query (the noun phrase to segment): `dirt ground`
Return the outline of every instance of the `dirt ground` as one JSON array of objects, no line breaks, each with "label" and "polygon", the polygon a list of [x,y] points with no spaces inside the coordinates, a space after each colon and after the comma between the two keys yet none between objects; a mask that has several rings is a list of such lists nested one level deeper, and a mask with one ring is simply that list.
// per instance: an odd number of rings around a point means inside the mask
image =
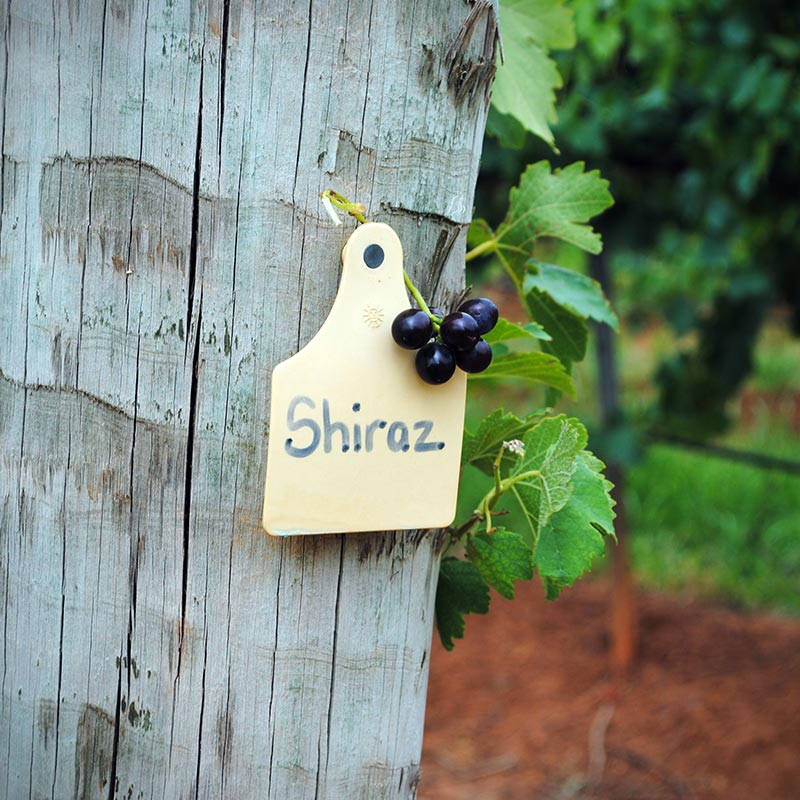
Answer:
[{"label": "dirt ground", "polygon": [[606,625],[609,584],[602,581],[585,581],[553,603],[545,602],[538,584],[521,585],[515,602],[493,596],[489,616],[469,615],[465,637],[450,654],[434,642],[419,796],[422,800],[566,800],[573,797],[582,800],[800,800],[800,621],[745,613],[651,593],[638,594],[642,638],[638,663],[627,679],[614,679],[608,663]]}]

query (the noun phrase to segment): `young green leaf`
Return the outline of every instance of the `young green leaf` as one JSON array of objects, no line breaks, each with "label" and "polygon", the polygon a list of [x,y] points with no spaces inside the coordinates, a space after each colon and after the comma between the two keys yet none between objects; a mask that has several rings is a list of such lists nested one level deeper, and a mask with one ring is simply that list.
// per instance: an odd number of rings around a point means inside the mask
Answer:
[{"label": "young green leaf", "polygon": [[611,484],[606,480],[602,472],[604,465],[591,452],[583,451],[577,459],[577,466],[572,481],[572,493],[565,506],[552,515],[542,529],[535,547],[535,564],[545,586],[548,599],[555,599],[563,588],[571,585],[585,572],[590,569],[592,560],[604,552],[604,534],[613,536],[613,501],[610,495]]},{"label": "young green leaf", "polygon": [[558,304],[580,317],[593,319],[610,325],[614,330],[618,330],[618,320],[607,300],[599,283],[584,275],[573,270],[531,259],[528,263],[528,272],[523,283],[523,291],[526,295],[533,290],[546,293]]},{"label": "young green leaf", "polygon": [[[575,33],[572,10],[567,7],[563,0],[500,0],[501,23],[522,27],[530,38],[538,44],[548,49],[572,49],[575,45]],[[506,32],[501,30],[502,36],[506,37]]]},{"label": "young green leaf", "polygon": [[496,232],[496,238],[502,245],[531,254],[535,240],[541,237],[559,238],[591,253],[599,253],[602,248],[601,238],[586,222],[613,204],[606,180],[602,179],[597,171],[584,172],[584,163],[578,162],[553,172],[548,161],[541,161],[529,166],[521,177],[518,187],[512,188],[509,197],[509,208],[505,219]]},{"label": "young green leaf", "polygon": [[467,547],[467,555],[480,573],[484,580],[502,596],[513,600],[515,591],[514,586],[515,581],[531,579],[533,572],[532,550],[520,535],[499,527],[492,535],[481,533],[470,537]]},{"label": "young green leaf", "polygon": [[552,515],[565,506],[572,491],[571,479],[576,469],[578,453],[585,447],[587,440],[586,430],[578,420],[561,415],[544,419],[523,437],[525,452],[524,457],[516,462],[508,477],[513,483],[508,490],[517,500],[529,526],[534,545],[541,529]]},{"label": "young green leaf", "polygon": [[558,121],[555,109],[555,90],[561,87],[563,83],[555,63],[540,47],[530,41],[523,31],[516,31],[508,35],[504,32],[510,29],[503,25],[506,62],[498,66],[492,93],[492,103],[499,112],[513,116],[527,129],[550,145],[554,146],[554,138],[549,125]]},{"label": "young green leaf", "polygon": [[[503,442],[515,439],[522,439],[526,432],[542,418],[542,412],[534,412],[522,419],[502,409],[496,409],[481,421],[475,433],[471,434],[465,428],[462,450],[462,466],[472,464],[488,475],[493,475],[492,465]],[[503,459],[512,459],[511,453]]]},{"label": "young green leaf", "polygon": [[558,359],[554,356],[541,352],[527,352],[525,353],[511,353],[494,359],[489,368],[482,372],[469,376],[471,380],[480,380],[496,378],[519,378],[542,383],[575,397],[575,388],[572,379]]},{"label": "young green leaf", "polygon": [[574,30],[571,13],[560,0],[504,0],[500,5],[500,24],[504,53],[504,63],[498,65],[492,96],[492,103],[497,111],[513,116],[525,127],[551,145],[555,144],[548,123],[556,122],[555,103],[555,90],[563,84],[555,63],[546,55],[549,48],[569,48],[574,46]]},{"label": "young green leaf", "polygon": [[472,563],[451,557],[446,557],[441,560],[435,605],[437,627],[443,646],[448,650],[452,650],[454,645],[453,639],[464,637],[464,613],[479,613],[484,614],[488,612],[490,599],[488,586],[476,568]]},{"label": "young green leaf", "polygon": [[476,218],[471,221],[467,236],[468,247],[473,248],[492,240],[494,237],[494,233],[488,223],[484,219]]},{"label": "young green leaf", "polygon": [[537,339],[547,341],[551,339],[550,335],[539,325],[535,323],[529,323],[522,326],[511,322],[501,317],[494,328],[482,337],[492,345],[505,341],[517,339]]}]

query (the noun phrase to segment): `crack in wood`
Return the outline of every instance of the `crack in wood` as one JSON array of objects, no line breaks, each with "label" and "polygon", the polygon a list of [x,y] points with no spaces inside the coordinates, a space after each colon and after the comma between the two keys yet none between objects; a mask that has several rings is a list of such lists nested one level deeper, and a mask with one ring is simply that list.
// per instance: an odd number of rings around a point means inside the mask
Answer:
[{"label": "crack in wood", "polygon": [[[180,676],[187,621],[187,598],[192,497],[192,477],[196,431],[202,323],[203,292],[201,287],[200,298],[198,306],[191,370],[185,476],[181,605],[181,620],[178,649],[178,658],[175,679],[176,684]],[[204,64],[201,60],[199,87],[198,117],[193,186],[194,190],[192,211],[186,328],[187,332],[186,347],[188,352],[189,340],[188,332],[191,328],[198,263],[198,241],[200,221],[200,212],[199,199],[202,163],[202,137]]]},{"label": "crack in wood", "polygon": [[[71,429],[70,427],[67,454],[67,469],[65,470],[62,494],[62,558],[61,571],[62,575],[60,620],[59,629],[59,649],[57,686],[55,708],[55,720],[56,734],[54,759],[56,767],[58,763],[61,711],[61,698],[63,674],[64,626],[66,591],[67,516],[67,479],[70,462],[71,448]],[[55,798],[57,771],[54,768],[51,789],[51,798]],[[47,746],[47,736],[45,735],[45,749]]]},{"label": "crack in wood", "polygon": [[[326,728],[326,756],[325,771],[327,772],[330,758],[334,695],[337,664],[337,648],[339,632],[342,622],[340,615],[340,602],[342,594],[342,578],[344,570],[345,536],[340,536],[339,564],[334,615],[334,625],[330,661],[330,681],[328,697]],[[318,752],[315,800],[324,796],[321,792],[320,776],[322,771],[321,766],[321,759]]]},{"label": "crack in wood", "polygon": [[122,673],[123,665],[122,652],[120,651],[118,670],[118,675],[117,690],[115,708],[113,742],[110,763],[110,770],[108,800],[114,800],[117,783],[117,772],[122,706]]},{"label": "crack in wood", "polygon": [[409,217],[420,223],[424,221],[433,223],[449,230],[456,229],[460,231],[469,229],[469,223],[461,223],[442,214],[412,209],[387,202],[382,202],[380,206],[382,212],[392,215],[399,215]]},{"label": "crack in wood", "polygon": [[225,100],[227,65],[227,54],[229,34],[230,8],[231,0],[223,0],[223,13],[220,48],[219,110],[218,137],[218,157],[221,166],[223,148],[222,148],[224,124],[225,112]]},{"label": "crack in wood", "polygon": [[9,0],[6,13],[4,37],[4,63],[2,97],[3,121],[0,130],[0,143],[3,153],[0,159],[0,238],[2,238],[5,206],[5,163],[6,123],[7,115],[6,111],[8,91],[9,59],[9,41],[11,25],[11,1]]},{"label": "crack in wood", "polygon": [[[195,782],[195,800],[199,800],[201,767],[203,748],[203,727],[206,699],[206,678],[208,662],[208,640],[209,638],[207,626],[207,605],[204,605],[204,644],[203,661],[200,696],[200,707],[198,723],[197,744],[197,752]],[[206,590],[203,595],[207,598],[208,592],[208,561],[206,561]]]},{"label": "crack in wood", "polygon": [[306,93],[308,85],[308,70],[312,55],[311,42],[313,27],[312,21],[313,17],[313,0],[309,0],[308,5],[308,16],[305,61],[303,69],[303,83],[301,91],[301,95],[299,117],[299,128],[297,140],[297,147],[293,188],[293,205],[297,205],[294,193],[297,187],[300,168],[300,161],[302,149],[302,144]]},{"label": "crack in wood", "polygon": [[267,718],[270,735],[269,768],[267,782],[267,798],[272,798],[272,783],[276,765],[274,755],[277,732],[273,716],[273,707],[275,698],[276,676],[276,664],[278,648],[278,638],[280,627],[280,607],[281,587],[283,575],[284,553],[289,545],[288,541],[281,541],[278,548],[279,555],[278,578],[276,582],[274,602],[275,614],[275,632],[271,655],[270,691]]}]

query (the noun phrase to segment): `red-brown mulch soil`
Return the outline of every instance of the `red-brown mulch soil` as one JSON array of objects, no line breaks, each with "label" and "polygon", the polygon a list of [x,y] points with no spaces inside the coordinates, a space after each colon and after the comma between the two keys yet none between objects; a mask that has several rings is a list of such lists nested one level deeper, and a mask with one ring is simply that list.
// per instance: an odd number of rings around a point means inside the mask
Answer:
[{"label": "red-brown mulch soil", "polygon": [[800,796],[800,621],[765,615],[744,614],[714,606],[651,593],[638,594],[642,638],[638,662],[626,679],[614,679],[608,660],[606,627],[609,586],[605,581],[585,581],[553,603],[545,602],[538,584],[519,585],[515,602],[493,596],[489,616],[468,615],[466,636],[450,654],[434,642],[419,796],[421,800],[569,800],[713,800],[799,800]]}]

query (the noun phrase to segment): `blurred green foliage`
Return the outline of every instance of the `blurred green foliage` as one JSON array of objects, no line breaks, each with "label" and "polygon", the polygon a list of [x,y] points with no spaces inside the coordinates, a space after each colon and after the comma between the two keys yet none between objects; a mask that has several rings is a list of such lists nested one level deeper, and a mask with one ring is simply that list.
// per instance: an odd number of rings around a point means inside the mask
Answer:
[{"label": "blurred green foliage", "polygon": [[[722,597],[741,607],[769,607],[800,613],[800,478],[660,444],[642,449],[636,431],[659,426],[683,434],[718,434],[737,405],[730,398],[745,383],[751,400],[750,420],[720,441],[735,448],[800,459],[800,439],[788,425],[800,379],[800,323],[800,4],[770,1],[757,4],[743,0],[571,0],[578,40],[575,51],[552,54],[564,79],[554,133],[560,153],[525,131],[516,118],[491,109],[474,214],[496,230],[506,212],[508,195],[525,165],[547,158],[558,168],[579,158],[610,180],[616,203],[597,223],[614,276],[614,305],[622,318],[620,374],[625,416],[638,422],[598,430],[597,365],[591,357],[572,369],[579,400],[568,408],[589,422],[594,449],[629,466],[625,493],[636,576],[652,586]],[[586,270],[586,254],[554,240],[538,240],[534,258]],[[458,519],[467,518],[479,496],[479,471],[464,469]],[[468,415],[477,419],[498,401],[489,385],[473,387]],[[530,407],[530,394],[505,387],[502,402],[522,416]],[[523,524],[512,504],[497,505],[508,513],[497,521],[512,528]],[[497,281],[498,270],[484,260],[478,280]],[[783,398],[779,416],[770,405],[774,393]]]},{"label": "blurred green foliage", "polygon": [[[616,307],[634,324],[662,316],[682,336],[681,345],[657,370],[659,424],[705,435],[724,429],[726,402],[751,372],[754,343],[769,308],[778,301],[789,306],[795,333],[800,333],[800,34],[800,4],[768,0],[757,4],[747,0],[573,0],[578,46],[556,57],[565,82],[555,133],[561,152],[559,164],[581,157],[610,180],[617,204],[599,223],[617,282]],[[507,190],[524,164],[546,155],[545,144],[526,135],[515,120],[492,111],[489,130],[505,148],[487,144],[476,215],[497,221]]]},{"label": "blurred green foliage", "polygon": [[[629,470],[626,488],[626,508],[632,530],[637,534],[631,538],[632,557],[638,577],[649,585],[699,595],[719,597],[744,608],[772,608],[800,615],[800,537],[796,534],[800,525],[800,478],[741,464],[733,464],[711,456],[658,445],[648,448],[646,458]],[[748,448],[764,448],[797,458],[800,450],[795,438],[775,428],[749,434],[742,442]],[[781,441],[795,441],[794,447],[781,447]]]}]

